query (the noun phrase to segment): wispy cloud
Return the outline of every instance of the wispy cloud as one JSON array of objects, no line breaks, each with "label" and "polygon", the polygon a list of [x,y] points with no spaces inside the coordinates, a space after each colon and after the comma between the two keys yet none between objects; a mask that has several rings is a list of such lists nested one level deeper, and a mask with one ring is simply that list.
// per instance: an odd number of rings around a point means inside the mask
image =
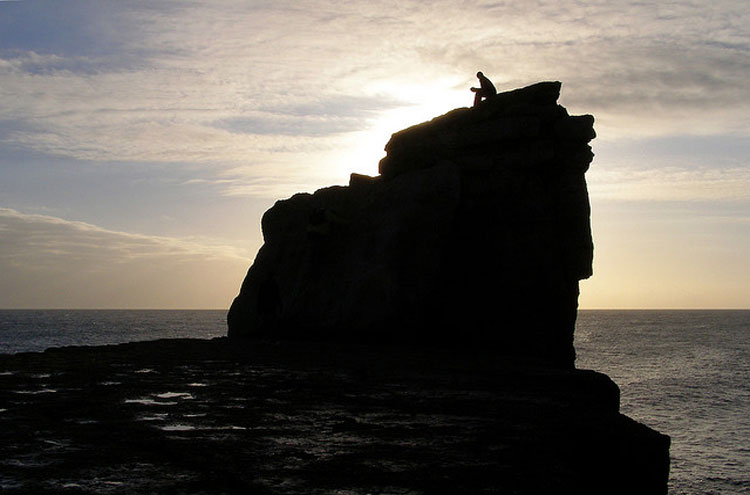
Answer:
[{"label": "wispy cloud", "polygon": [[[566,81],[565,100],[573,107],[596,113],[610,133],[648,129],[652,133],[739,131],[747,133],[747,111],[750,104],[747,13],[740,2],[721,2],[703,8],[676,1],[652,6],[633,1],[611,4],[553,3],[471,3],[439,2],[428,6],[413,2],[307,2],[284,4],[224,2],[198,3],[166,3],[143,10],[111,4],[91,10],[78,21],[70,14],[63,24],[78,34],[58,48],[54,27],[31,8],[18,14],[18,21],[52,30],[42,42],[20,44],[0,60],[2,115],[19,123],[20,131],[7,134],[4,140],[41,151],[88,160],[228,162],[263,161],[263,151],[292,148],[306,154],[318,148],[314,140],[371,128],[380,116],[399,105],[414,104],[386,91],[423,85],[447,75],[460,85],[468,85],[476,68],[481,66],[505,85],[519,85],[550,77]],[[89,27],[91,21],[117,24],[117,36]],[[94,71],[90,69],[101,57],[111,62]],[[94,37],[103,44],[94,52],[88,46]]]},{"label": "wispy cloud", "polygon": [[690,201],[719,203],[740,202],[750,208],[750,167],[748,161],[750,150],[750,138],[741,136],[726,135],[722,136],[679,136],[645,139],[624,139],[617,142],[608,141],[594,142],[595,160],[587,175],[590,194],[595,202],[611,200],[646,201],[650,202],[669,201]]},{"label": "wispy cloud", "polygon": [[750,168],[692,169],[681,167],[662,167],[654,169],[615,169],[593,172],[589,175],[589,191],[593,200],[659,201],[741,202],[750,206]]},{"label": "wispy cloud", "polygon": [[63,301],[64,306],[134,307],[224,307],[229,304],[250,261],[251,253],[235,246],[217,244],[205,239],[183,239],[135,234],[108,230],[88,223],[72,221],[46,215],[26,214],[8,208],[0,208],[0,269],[4,273],[0,285],[0,307],[10,307],[49,300]]}]

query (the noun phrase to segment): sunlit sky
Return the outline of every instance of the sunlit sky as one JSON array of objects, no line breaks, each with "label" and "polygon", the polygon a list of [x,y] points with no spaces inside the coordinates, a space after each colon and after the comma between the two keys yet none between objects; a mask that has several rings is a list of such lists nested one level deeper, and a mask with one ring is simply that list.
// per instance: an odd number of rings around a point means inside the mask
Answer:
[{"label": "sunlit sky", "polygon": [[594,276],[581,284],[581,308],[750,308],[750,10],[745,0],[681,1],[484,1],[360,0],[188,1],[0,1],[0,308],[227,308],[261,244],[260,217],[277,199],[334,184],[346,184],[351,172],[374,174],[390,133],[472,102],[476,71],[484,71],[501,91],[548,79],[564,82],[560,102],[573,114],[594,114],[598,136],[592,143],[596,156],[588,174],[595,248]]}]

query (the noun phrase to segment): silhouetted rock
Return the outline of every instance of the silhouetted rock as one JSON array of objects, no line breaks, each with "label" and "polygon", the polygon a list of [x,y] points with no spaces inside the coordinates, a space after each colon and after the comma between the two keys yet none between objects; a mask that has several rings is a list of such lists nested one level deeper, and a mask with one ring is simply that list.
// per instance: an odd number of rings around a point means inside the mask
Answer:
[{"label": "silhouetted rock", "polygon": [[353,174],[349,187],[334,187],[280,201],[262,217],[265,241],[228,315],[230,339],[170,340],[88,348],[68,348],[0,357],[0,490],[4,493],[373,493],[666,494],[670,438],[619,414],[619,387],[602,373],[574,369],[573,337],[579,280],[591,274],[592,245],[584,174],[593,156],[587,142],[594,137],[592,116],[570,117],[556,102],[561,84],[543,83],[492,97],[474,109],[460,109],[393,135],[377,178]]},{"label": "silhouetted rock", "polygon": [[[489,346],[500,355],[543,359],[544,364],[572,368],[574,361],[573,339],[579,280],[590,276],[593,250],[589,220],[590,211],[584,175],[593,156],[588,142],[595,136],[592,116],[571,117],[557,102],[560,82],[545,82],[494,96],[475,108],[461,108],[394,134],[386,146],[387,156],[381,160],[379,178],[353,174],[349,187],[332,187],[278,201],[262,218],[264,242],[228,315],[229,337],[292,338],[381,343],[415,343],[420,345]],[[264,301],[275,300],[272,312]]]},{"label": "silhouetted rock", "polygon": [[594,371],[545,369],[506,365],[490,351],[431,350],[311,342],[279,344],[218,339],[207,341],[174,339],[112,346],[69,348],[12,356],[0,355],[0,491],[4,494],[221,494],[394,493],[459,494],[504,493],[516,494],[645,495],[665,494],[669,439],[618,413],[619,389],[608,377]]},{"label": "silhouetted rock", "polygon": [[[438,434],[416,444],[429,476],[410,471],[408,480],[422,480],[410,487],[430,493],[558,493],[665,494],[669,467],[669,438],[619,414],[619,389],[607,376],[574,369],[573,335],[576,318],[579,280],[591,276],[593,251],[585,176],[593,155],[588,142],[595,137],[592,115],[570,116],[558,103],[560,82],[545,82],[494,96],[473,108],[461,108],[392,135],[376,178],[352,173],[350,185],[326,188],[277,202],[261,219],[265,240],[228,314],[230,341],[265,348],[269,341],[283,341],[278,348],[301,349],[323,365],[326,350],[359,343],[358,351],[344,353],[368,377],[380,366],[394,367],[400,383],[407,384],[401,363],[408,363],[432,383],[454,384],[457,393],[435,403],[436,410],[464,415],[470,425],[475,411],[488,421],[472,433],[470,428],[457,435],[461,447],[435,454],[429,444],[449,438]],[[338,422],[334,434],[374,427],[357,420]],[[383,452],[383,462],[401,462],[401,452]],[[390,351],[360,344],[388,344]],[[467,399],[477,391],[489,401]],[[379,349],[376,361],[362,357]],[[406,387],[413,391],[424,387],[411,382]]]}]

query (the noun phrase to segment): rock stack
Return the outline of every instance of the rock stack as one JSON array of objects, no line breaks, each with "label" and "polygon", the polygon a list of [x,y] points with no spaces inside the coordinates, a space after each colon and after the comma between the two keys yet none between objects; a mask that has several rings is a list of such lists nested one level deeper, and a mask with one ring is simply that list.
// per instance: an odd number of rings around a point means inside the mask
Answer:
[{"label": "rock stack", "polygon": [[229,337],[288,338],[389,344],[408,343],[424,346],[489,346],[505,357],[538,360],[548,366],[573,367],[575,356],[573,346],[579,280],[590,276],[593,251],[585,173],[593,156],[588,142],[595,137],[592,115],[572,116],[558,102],[560,82],[544,82],[498,95],[473,108],[461,108],[394,134],[385,148],[388,155],[381,160],[378,178],[353,174],[348,187],[330,187],[277,202],[262,218],[264,242],[228,315]]},{"label": "rock stack", "polygon": [[[418,491],[446,493],[560,493],[665,494],[669,467],[669,438],[619,413],[619,388],[606,375],[574,368],[573,335],[576,317],[579,281],[592,275],[593,248],[585,173],[593,157],[588,141],[595,137],[592,115],[570,116],[558,102],[560,82],[546,82],[498,95],[473,108],[461,108],[392,135],[376,178],[353,174],[348,186],[330,187],[277,202],[261,219],[265,240],[228,314],[230,343],[242,337],[256,338],[248,347],[262,349],[286,339],[279,349],[303,349],[320,365],[353,361],[366,379],[356,381],[358,387],[391,381],[372,378],[379,365],[396,371],[396,381],[413,395],[430,385],[409,383],[404,362],[432,384],[456,384],[457,394],[441,396],[434,409],[471,425],[473,413],[486,413],[486,429],[460,433],[458,443],[478,455],[472,464],[493,467],[483,474],[465,466],[447,475],[457,464],[443,455],[432,458],[429,453],[435,437],[427,435],[413,447],[441,487],[422,482]],[[459,405],[458,397],[473,397],[478,392],[494,404]],[[364,412],[380,406],[354,393]],[[439,433],[436,438],[445,442],[451,434]],[[402,454],[386,454],[386,463]]]},{"label": "rock stack", "polygon": [[262,218],[265,240],[228,314],[229,337],[210,341],[169,340],[87,348],[70,348],[0,358],[0,443],[8,453],[0,471],[0,491],[12,493],[451,493],[666,495],[670,438],[619,413],[619,387],[602,373],[574,368],[573,333],[577,309],[578,281],[591,275],[592,248],[585,172],[593,156],[587,143],[594,137],[592,116],[572,117],[556,103],[561,84],[549,82],[501,94],[474,108],[463,108],[392,135],[377,178],[353,175],[348,187],[332,187],[277,202]]}]

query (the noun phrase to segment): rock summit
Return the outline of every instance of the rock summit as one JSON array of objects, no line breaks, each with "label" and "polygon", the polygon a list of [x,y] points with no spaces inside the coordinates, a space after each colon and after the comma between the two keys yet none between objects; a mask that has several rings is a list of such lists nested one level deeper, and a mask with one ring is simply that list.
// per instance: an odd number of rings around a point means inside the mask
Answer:
[{"label": "rock summit", "polygon": [[573,367],[575,356],[573,344],[579,281],[591,275],[593,251],[585,173],[593,157],[589,141],[595,137],[592,115],[572,116],[558,102],[560,82],[545,82],[499,94],[475,107],[456,109],[432,120],[395,133],[387,144],[377,177],[352,174],[349,185],[330,187],[277,202],[262,218],[264,242],[228,314],[229,338],[304,339],[386,344],[403,343],[431,346],[482,346],[510,358],[521,357],[560,367]]}]

